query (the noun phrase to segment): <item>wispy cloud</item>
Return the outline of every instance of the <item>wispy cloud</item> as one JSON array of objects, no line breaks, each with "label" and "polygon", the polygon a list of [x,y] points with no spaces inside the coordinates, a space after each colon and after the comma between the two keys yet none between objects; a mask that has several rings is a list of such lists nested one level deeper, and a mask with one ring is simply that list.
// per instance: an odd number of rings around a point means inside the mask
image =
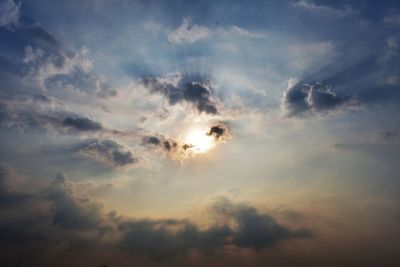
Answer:
[{"label": "wispy cloud", "polygon": [[358,16],[359,15],[359,11],[355,10],[350,7],[346,6],[345,8],[341,9],[336,8],[326,5],[319,5],[307,0],[299,0],[301,1],[294,2],[293,5],[294,7],[311,13],[312,14],[323,17],[334,19],[353,18]]},{"label": "wispy cloud", "polygon": [[181,25],[176,29],[168,34],[168,39],[171,43],[180,44],[192,44],[201,40],[212,37],[218,37],[227,38],[232,37],[263,38],[268,35],[263,31],[251,31],[247,30],[235,25],[228,27],[210,27],[203,25],[194,24],[190,18],[184,18]]}]

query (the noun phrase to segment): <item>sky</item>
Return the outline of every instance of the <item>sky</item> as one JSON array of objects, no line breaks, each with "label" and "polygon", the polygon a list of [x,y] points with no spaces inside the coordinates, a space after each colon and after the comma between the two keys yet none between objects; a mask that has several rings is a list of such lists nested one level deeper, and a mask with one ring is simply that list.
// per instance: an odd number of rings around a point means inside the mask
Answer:
[{"label": "sky", "polygon": [[151,266],[223,266],[342,267],[399,266],[400,179],[400,5],[398,1],[318,0],[191,1],[177,0],[0,0],[0,256],[3,266]]}]

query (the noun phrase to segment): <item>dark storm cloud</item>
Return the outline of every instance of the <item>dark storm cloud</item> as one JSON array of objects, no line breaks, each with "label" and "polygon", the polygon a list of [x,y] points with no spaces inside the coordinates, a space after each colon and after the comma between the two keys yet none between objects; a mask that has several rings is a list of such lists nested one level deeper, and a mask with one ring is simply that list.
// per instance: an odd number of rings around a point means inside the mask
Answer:
[{"label": "dark storm cloud", "polygon": [[183,77],[179,77],[179,81],[177,81],[176,85],[171,81],[165,79],[154,77],[148,77],[143,79],[144,85],[152,91],[150,92],[162,94],[165,98],[166,97],[170,105],[174,105],[181,102],[186,102],[192,104],[200,113],[203,112],[209,114],[217,114],[218,112],[216,105],[212,98],[211,90],[208,84],[198,81],[190,81]]},{"label": "dark storm cloud", "polygon": [[209,132],[208,130],[207,135],[212,136],[217,140],[222,139],[220,138],[226,137],[229,133],[228,127],[227,124],[220,122],[222,123],[218,123],[210,127]]},{"label": "dark storm cloud", "polygon": [[127,147],[112,140],[89,139],[78,144],[73,147],[74,152],[78,152],[87,157],[104,163],[116,167],[121,167],[126,166],[137,163],[139,160],[132,153]]},{"label": "dark storm cloud", "polygon": [[311,114],[324,113],[346,107],[348,105],[352,103],[355,99],[351,97],[335,93],[330,86],[319,83],[311,85],[299,83],[286,90],[281,101],[281,110],[288,116],[299,116],[307,114]]}]

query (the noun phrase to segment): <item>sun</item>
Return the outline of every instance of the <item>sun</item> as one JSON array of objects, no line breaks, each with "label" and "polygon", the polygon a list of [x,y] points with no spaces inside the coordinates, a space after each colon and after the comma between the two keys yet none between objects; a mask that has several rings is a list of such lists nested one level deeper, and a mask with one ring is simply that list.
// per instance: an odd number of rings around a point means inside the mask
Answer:
[{"label": "sun", "polygon": [[185,139],[186,143],[192,146],[190,149],[195,153],[204,153],[208,151],[214,147],[215,146],[215,142],[213,137],[208,135],[206,130],[196,129],[191,129],[193,130],[189,131]]}]

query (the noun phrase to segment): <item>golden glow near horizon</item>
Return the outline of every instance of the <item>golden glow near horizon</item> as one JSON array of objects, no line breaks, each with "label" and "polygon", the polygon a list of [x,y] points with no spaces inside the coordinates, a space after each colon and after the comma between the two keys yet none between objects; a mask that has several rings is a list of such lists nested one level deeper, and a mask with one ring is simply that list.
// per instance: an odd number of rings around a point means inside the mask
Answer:
[{"label": "golden glow near horizon", "polygon": [[214,147],[215,146],[215,142],[213,137],[208,135],[206,130],[196,129],[191,129],[193,130],[189,131],[185,139],[185,142],[191,145],[192,145],[191,150],[195,153],[204,153],[208,151]]}]

